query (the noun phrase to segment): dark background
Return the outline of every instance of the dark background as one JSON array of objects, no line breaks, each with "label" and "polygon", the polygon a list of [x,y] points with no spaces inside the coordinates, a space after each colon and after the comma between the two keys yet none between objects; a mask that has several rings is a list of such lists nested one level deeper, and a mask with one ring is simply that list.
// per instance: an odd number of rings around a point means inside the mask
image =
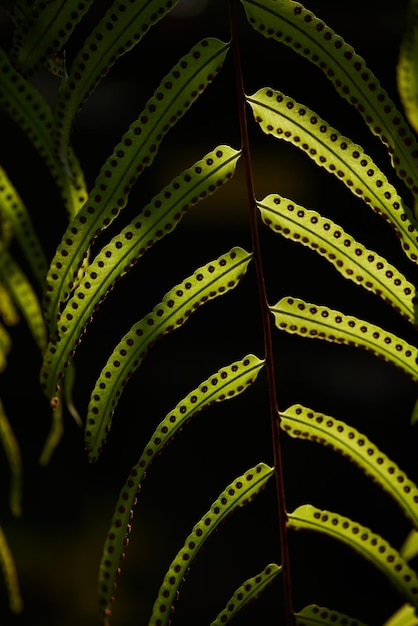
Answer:
[{"label": "dark background", "polygon": [[[122,395],[103,457],[90,466],[83,450],[83,433],[69,415],[65,416],[63,439],[47,467],[39,467],[38,459],[50,425],[49,405],[37,386],[40,358],[23,322],[10,330],[14,347],[0,381],[0,394],[21,446],[25,473],[24,514],[15,521],[7,508],[8,468],[2,459],[1,519],[18,566],[25,606],[21,617],[8,616],[4,591],[0,591],[0,626],[93,626],[100,623],[95,588],[101,550],[119,490],[157,424],[177,402],[213,372],[250,352],[264,354],[253,267],[238,289],[200,309],[187,324],[154,347]],[[192,421],[151,468],[135,511],[131,541],[119,583],[113,625],[146,624],[163,575],[187,534],[229,482],[260,461],[273,463],[265,376],[262,372],[254,386],[240,397],[207,410]],[[408,423],[416,395],[415,385],[402,372],[362,351],[274,333],[279,408],[298,402],[346,421],[365,433],[416,480],[416,430]],[[172,235],[158,243],[124,279],[98,313],[76,355],[75,401],[83,420],[93,385],[110,351],[124,333],[164,297],[165,292],[197,268],[238,244],[250,250],[251,244],[242,162],[232,182],[190,211]],[[103,162],[170,67],[203,36],[229,38],[226,1],[181,2],[176,17],[167,18],[147,35],[139,47],[119,60],[86,104],[74,127],[73,142],[91,188]],[[239,583],[280,558],[273,483],[252,503],[229,520],[197,559],[183,587],[173,622],[181,626],[210,624]],[[389,227],[339,183],[292,147],[264,136],[250,123],[254,179],[258,199],[276,191],[335,220],[366,245],[384,255],[413,281],[414,273]],[[282,438],[288,510],[306,502],[347,515],[372,528],[399,548],[410,527],[392,502],[347,461],[315,444]],[[294,580],[294,606],[298,610],[310,602],[328,606],[371,624],[382,624],[403,600],[369,564],[329,539],[299,533],[291,536],[291,563]],[[341,277],[325,260],[263,228],[261,234],[269,302],[276,303],[283,295],[293,295],[367,319],[414,343],[414,333],[384,302]],[[152,168],[145,172],[132,191],[130,202],[111,233],[122,227],[173,177],[221,143],[240,146],[231,55],[222,72],[188,114],[170,131]],[[306,104],[366,149],[391,177],[387,155],[353,109],[339,98],[320,72],[279,44],[259,38],[240,15],[240,33],[247,94],[267,84]],[[357,0],[349,3],[305,2],[308,6],[353,45],[397,102],[395,71],[407,2],[385,5]],[[0,156],[31,212],[50,259],[65,227],[65,212],[45,170],[26,141],[4,115]],[[281,578],[235,622],[240,625],[282,623]],[[100,11],[96,7],[76,31],[66,50],[69,62]],[[57,86],[56,80],[43,71],[34,80],[52,104]],[[8,24],[4,15],[2,25],[3,45],[8,46]]]}]

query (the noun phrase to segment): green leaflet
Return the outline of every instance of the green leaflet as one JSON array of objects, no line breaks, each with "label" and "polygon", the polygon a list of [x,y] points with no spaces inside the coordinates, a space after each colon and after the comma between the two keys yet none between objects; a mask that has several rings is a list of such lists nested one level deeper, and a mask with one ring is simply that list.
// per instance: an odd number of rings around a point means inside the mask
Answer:
[{"label": "green leaflet", "polygon": [[249,470],[230,484],[213,504],[209,510],[194,527],[184,543],[183,547],[173,560],[166,574],[153,607],[152,615],[147,626],[166,626],[169,622],[172,607],[183,579],[197,554],[205,542],[225,519],[230,514],[250,501],[256,496],[274,474],[275,470],[261,462],[260,464]]},{"label": "green leaflet", "polygon": [[375,252],[366,248],[349,235],[338,225],[313,210],[307,209],[277,194],[272,194],[257,203],[264,223],[277,232],[314,250],[331,262],[342,275],[379,296],[407,319],[411,324],[416,324],[415,299],[415,287],[393,266]]},{"label": "green leaflet", "polygon": [[408,534],[402,545],[400,549],[400,553],[403,558],[408,561],[412,560],[414,558],[418,555],[418,530],[414,527]]},{"label": "green leaflet", "polygon": [[348,459],[390,495],[401,509],[410,522],[418,529],[418,488],[398,466],[383,453],[362,433],[343,422],[300,405],[293,405],[285,411],[280,413],[280,419],[281,427],[292,437],[314,441],[331,448]]},{"label": "green leaflet", "polygon": [[52,147],[51,134],[52,115],[50,108],[37,90],[14,69],[5,51],[0,48],[0,106],[18,125],[44,161],[60,192],[69,216],[73,216],[87,199],[84,177],[74,153],[70,150],[71,169],[73,173],[73,178],[69,177],[63,167],[58,164]]},{"label": "green leaflet", "polygon": [[81,108],[85,101],[120,56],[132,49],[139,42],[149,29],[170,11],[177,4],[178,0],[143,0],[139,2],[115,0],[87,38],[73,61],[70,74],[59,94],[54,110],[54,117],[53,136],[59,159],[67,168],[67,147],[74,118]]},{"label": "green leaflet", "polygon": [[[97,381],[89,403],[86,427],[85,447],[93,460],[100,451],[111,423],[111,419],[119,397],[125,385],[145,357],[148,350],[155,341],[183,325],[194,311],[207,302],[233,289],[243,277],[253,256],[241,248],[236,247],[226,254],[200,268],[191,276],[168,292],[162,301],[153,310],[133,326],[127,334],[123,337],[110,356]],[[58,374],[62,368],[54,364],[53,370],[48,362],[48,367],[44,372],[44,385],[49,395],[53,395]],[[51,377],[51,368],[55,375]]]},{"label": "green leaflet", "polygon": [[288,515],[288,527],[295,530],[308,530],[325,534],[347,545],[366,559],[372,562],[414,607],[418,609],[418,578],[415,572],[393,547],[383,538],[366,527],[361,525],[350,519],[339,514],[318,509],[310,505],[302,505],[292,513]]},{"label": "green leaflet", "polygon": [[118,279],[128,272],[154,243],[173,231],[187,210],[201,199],[213,193],[233,175],[240,152],[227,146],[219,146],[173,180],[156,195],[148,205],[143,208],[140,214],[106,245],[100,251],[90,265],[84,277],[62,312],[58,324],[59,342],[51,341],[51,349],[59,351],[65,362],[76,348],[86,326],[92,319],[99,306]]},{"label": "green leaflet", "polygon": [[380,85],[377,79],[366,65],[364,59],[355,53],[354,49],[322,21],[300,4],[291,0],[242,0],[250,24],[265,37],[272,38],[291,48],[322,70],[324,74],[332,83],[338,94],[352,104],[361,115],[373,133],[386,145],[394,167],[398,174],[415,195],[418,194],[418,146],[417,139],[387,93]]},{"label": "green leaflet", "polygon": [[312,626],[317,625],[334,626],[366,626],[364,623],[349,616],[330,609],[312,604],[305,607],[299,612],[294,614],[295,620],[295,626]]},{"label": "green leaflet", "polygon": [[417,626],[418,620],[416,613],[413,607],[409,604],[405,604],[397,611],[387,620],[385,622],[382,626]]},{"label": "green leaflet", "polygon": [[309,109],[281,93],[265,87],[247,99],[257,122],[265,133],[289,142],[301,149],[317,164],[336,176],[357,196],[361,197],[376,213],[382,216],[391,224],[400,240],[405,253],[414,263],[418,262],[418,235],[417,224],[410,209],[406,206],[394,187],[389,182],[370,157],[366,155],[361,147],[342,135]]},{"label": "green leaflet", "polygon": [[14,64],[21,73],[29,76],[33,75],[40,65],[45,64],[50,56],[58,52],[66,42],[77,24],[95,0],[55,0],[43,3],[41,7],[36,5],[24,15],[13,32],[13,44],[10,51],[10,56]]},{"label": "green leaflet", "polygon": [[264,570],[254,577],[248,579],[239,587],[228,601],[225,609],[221,611],[215,620],[209,626],[222,626],[230,622],[239,612],[243,608],[250,602],[256,600],[266,587],[270,585],[275,577],[282,571],[282,567],[274,563],[270,563]]},{"label": "green leaflet", "polygon": [[247,389],[256,379],[265,362],[253,355],[248,355],[241,360],[221,369],[206,380],[179,402],[157,427],[144,449],[138,462],[132,469],[120,493],[111,524],[103,549],[98,578],[98,590],[100,602],[105,615],[110,615],[117,575],[124,555],[126,537],[131,531],[131,521],[138,491],[153,460],[171,441],[175,434],[179,432],[191,418],[214,403],[222,402],[238,395]]},{"label": "green leaflet", "polygon": [[44,281],[47,271],[47,261],[42,247],[33,227],[32,221],[25,205],[9,179],[5,171],[0,166],[0,212],[1,218],[7,221],[12,225],[13,233],[16,237],[28,263],[32,270],[40,286],[43,286]]},{"label": "green leaflet", "polygon": [[107,227],[127,204],[130,190],[143,170],[151,165],[158,151],[159,145],[168,131],[185,113],[213,79],[222,64],[228,49],[228,45],[216,39],[208,39],[200,42],[185,56],[179,62],[162,81],[159,87],[147,103],[136,121],[132,124],[102,168],[88,201],[69,225],[52,261],[47,278],[47,285],[44,301],[44,314],[48,324],[54,324],[62,302],[67,300],[74,285],[74,280],[89,247],[101,231]]},{"label": "green leaflet", "polygon": [[0,526],[0,566],[2,570],[6,585],[9,602],[9,608],[14,613],[20,613],[23,609],[23,602],[21,596],[18,578],[14,561],[4,533]]},{"label": "green leaflet", "polygon": [[11,255],[0,247],[0,280],[6,287],[13,300],[25,319],[33,337],[41,352],[45,350],[47,343],[46,330],[38,298],[30,282]]},{"label": "green leaflet", "polygon": [[21,515],[22,505],[22,490],[23,478],[22,461],[19,446],[4,409],[3,404],[0,399],[0,439],[7,458],[10,474],[10,489],[9,504],[12,514],[17,517]]},{"label": "green leaflet", "polygon": [[401,369],[414,380],[418,382],[417,353],[417,348],[409,344],[395,335],[379,327],[360,319],[323,306],[314,305],[297,298],[285,297],[270,309],[274,316],[276,327],[289,333],[294,333],[305,337],[321,339],[332,342],[354,346],[364,349]]},{"label": "green leaflet", "polygon": [[409,7],[405,22],[400,49],[396,75],[398,91],[407,119],[415,131],[418,132],[418,5],[417,0],[409,0]]}]

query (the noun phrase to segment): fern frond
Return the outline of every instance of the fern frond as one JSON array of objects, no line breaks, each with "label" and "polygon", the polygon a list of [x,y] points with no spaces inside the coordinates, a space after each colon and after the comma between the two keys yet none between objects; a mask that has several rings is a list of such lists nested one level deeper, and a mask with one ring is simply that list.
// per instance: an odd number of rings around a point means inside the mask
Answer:
[{"label": "fern frond", "polygon": [[406,17],[399,53],[398,64],[396,70],[396,74],[398,91],[407,119],[417,134],[418,132],[418,30],[418,4],[417,0],[409,0],[409,6]]},{"label": "fern frond", "polygon": [[50,267],[47,278],[47,286],[44,299],[44,314],[48,324],[52,324],[51,333],[55,333],[55,325],[62,303],[66,302],[73,288],[77,274],[89,247],[99,234],[109,226],[128,202],[130,190],[143,170],[152,164],[165,135],[185,113],[213,79],[222,64],[229,46],[217,39],[208,39],[200,42],[174,66],[172,70],[161,82],[159,87],[147,103],[136,121],[134,121],[102,168],[88,201],[67,228]]},{"label": "fern frond", "polygon": [[171,611],[183,579],[199,551],[210,536],[215,532],[218,527],[230,514],[256,497],[260,491],[274,474],[275,470],[261,462],[260,464],[249,470],[230,484],[213,504],[209,510],[194,527],[192,531],[185,541],[183,547],[173,560],[165,576],[156,599],[148,626],[165,626],[169,623]]},{"label": "fern frond", "polygon": [[68,359],[70,354],[75,350],[87,324],[91,322],[95,313],[117,281],[128,272],[155,243],[174,230],[187,210],[202,199],[212,194],[233,175],[240,152],[226,146],[219,146],[173,180],[157,194],[125,228],[101,249],[90,265],[87,272],[62,312],[58,323],[59,343],[52,342],[51,346],[56,349]]},{"label": "fern frond", "polygon": [[294,333],[309,338],[315,338],[337,343],[353,346],[364,349],[389,363],[398,367],[414,380],[418,382],[418,353],[417,348],[391,333],[377,326],[353,316],[349,316],[339,311],[323,306],[315,305],[293,297],[286,297],[270,308],[274,316],[276,327],[289,333]]},{"label": "fern frond", "polygon": [[87,192],[83,173],[74,152],[69,147],[69,157],[71,164],[72,177],[70,178],[66,170],[58,163],[53,149],[51,137],[52,115],[50,108],[40,94],[13,66],[5,51],[0,48],[0,106],[15,122],[33,146],[45,163],[60,192],[69,217],[74,216],[87,199]]},{"label": "fern frond", "polygon": [[366,624],[349,616],[327,608],[312,604],[305,607],[299,612],[295,613],[295,626],[346,626],[366,626]]},{"label": "fern frond", "polygon": [[[112,416],[119,398],[126,384],[145,357],[150,347],[159,339],[183,325],[200,306],[236,287],[245,274],[253,255],[240,248],[233,248],[230,252],[201,267],[185,280],[167,293],[162,301],[148,314],[133,326],[117,345],[100,374],[90,398],[86,426],[85,446],[92,461],[100,451],[111,424]],[[63,366],[59,363],[47,362],[43,378],[47,393],[54,394],[54,385]]]},{"label": "fern frond", "polygon": [[3,572],[9,601],[9,608],[14,613],[20,613],[23,609],[23,604],[15,563],[6,538],[2,529],[0,526],[0,566]]},{"label": "fern frond", "polygon": [[111,524],[103,549],[98,578],[98,590],[100,603],[105,613],[109,614],[121,561],[124,556],[126,535],[130,533],[133,510],[136,498],[149,467],[158,454],[171,442],[173,438],[191,418],[213,404],[228,400],[242,393],[255,381],[265,362],[252,355],[248,355],[241,360],[221,369],[212,375],[178,403],[174,409],[170,411],[154,432],[144,449],[138,462],[132,469],[120,493]]},{"label": "fern frond", "polygon": [[282,567],[274,563],[270,563],[264,570],[254,577],[248,579],[239,587],[228,601],[225,609],[221,611],[215,620],[211,622],[210,626],[222,626],[229,623],[247,604],[257,599],[260,595],[272,582],[275,577],[282,571]]},{"label": "fern frond", "polygon": [[313,531],[330,536],[348,546],[364,558],[371,562],[416,609],[418,608],[418,578],[416,573],[392,546],[378,534],[374,533],[368,528],[352,520],[337,513],[321,510],[309,505],[302,505],[288,515],[288,528],[295,530],[304,530]]},{"label": "fern frond", "polygon": [[348,459],[392,497],[411,523],[418,529],[418,488],[399,467],[362,433],[342,421],[300,405],[294,405],[280,413],[280,423],[282,428],[292,437],[314,441],[331,448]]},{"label": "fern frond", "polygon": [[177,4],[178,0],[145,0],[139,3],[115,0],[87,38],[72,64],[70,74],[59,94],[54,110],[54,116],[53,135],[58,157],[64,166],[68,167],[67,160],[67,147],[74,118],[80,110],[86,100],[117,60],[121,56],[138,44],[149,29],[162,18]]},{"label": "fern frond", "polygon": [[383,257],[372,250],[366,248],[347,233],[340,226],[329,219],[323,217],[317,212],[306,208],[277,194],[272,194],[257,203],[263,220],[273,231],[310,248],[331,262],[343,276],[379,296],[408,320],[411,324],[416,325],[415,286]]},{"label": "fern frond", "polygon": [[46,275],[48,266],[45,254],[33,226],[31,218],[25,205],[3,168],[0,166],[0,214],[2,219],[11,223],[13,233],[18,241],[24,255],[40,286],[43,287],[44,280]]},{"label": "fern frond", "polygon": [[269,88],[263,88],[247,99],[252,109],[256,121],[265,133],[289,142],[305,152],[314,162],[336,176],[344,183],[353,194],[361,198],[374,211],[390,223],[401,242],[404,252],[414,263],[418,263],[418,225],[411,210],[407,207],[401,197],[373,161],[360,146],[341,134],[307,107],[300,104],[279,92]]},{"label": "fern frond", "polygon": [[327,25],[302,5],[292,0],[241,0],[247,15],[248,20],[255,30],[265,37],[273,39],[289,47],[319,68],[330,81],[340,96],[356,108],[370,129],[386,146],[393,165],[398,175],[412,191],[414,195],[418,195],[418,142],[402,115],[367,65],[362,57]]},{"label": "fern frond", "polygon": [[8,461],[10,476],[9,506],[13,515],[17,517],[21,516],[22,506],[22,497],[23,475],[22,462],[19,445],[9,421],[6,415],[3,404],[0,399],[0,439]]},{"label": "fern frond", "polygon": [[47,2],[39,6],[35,5],[31,10],[27,11],[16,27],[13,34],[13,42],[10,52],[10,56],[17,69],[25,76],[32,76],[41,65],[45,64],[52,55],[60,51],[77,25],[95,0],[57,0]]}]

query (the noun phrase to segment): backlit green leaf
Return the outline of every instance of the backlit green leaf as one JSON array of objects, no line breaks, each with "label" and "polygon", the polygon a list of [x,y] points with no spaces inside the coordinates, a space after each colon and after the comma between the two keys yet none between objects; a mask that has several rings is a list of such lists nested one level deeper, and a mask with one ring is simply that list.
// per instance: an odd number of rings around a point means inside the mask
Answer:
[{"label": "backlit green leaf", "polygon": [[110,614],[117,575],[124,555],[126,539],[130,532],[134,506],[138,492],[152,462],[172,440],[175,434],[180,432],[187,422],[194,416],[214,403],[218,403],[232,398],[246,390],[255,380],[265,362],[252,355],[248,355],[243,359],[219,370],[212,375],[178,403],[176,407],[168,413],[164,420],[157,427],[144,449],[138,462],[132,469],[120,493],[111,524],[105,543],[99,570],[98,583],[98,590],[100,602],[105,614]]},{"label": "backlit green leaf", "polygon": [[414,609],[411,605],[405,604],[397,611],[390,618],[384,622],[383,626],[418,626],[418,618]]},{"label": "backlit green leaf", "polygon": [[300,405],[294,405],[279,414],[281,427],[292,437],[314,441],[331,448],[348,459],[391,496],[411,523],[418,529],[418,488],[398,466],[382,452],[361,432],[341,421],[329,416]]},{"label": "backlit green leaf", "polygon": [[[90,400],[87,417],[85,446],[94,459],[99,451],[111,424],[111,419],[120,395],[126,384],[145,357],[149,348],[159,339],[183,325],[192,314],[202,305],[236,287],[245,274],[252,255],[241,248],[233,248],[230,252],[200,268],[191,276],[168,292],[161,303],[132,327],[130,331],[123,337],[110,356],[97,381]],[[52,364],[47,361],[44,376],[47,393],[54,395],[54,384],[63,365]]]},{"label": "backlit green leaf", "polygon": [[356,108],[372,131],[386,146],[391,157],[393,166],[406,185],[413,191],[414,195],[418,195],[418,146],[417,139],[387,93],[361,57],[346,42],[321,20],[300,4],[291,0],[242,0],[250,24],[265,37],[273,39],[289,47],[318,67],[332,83],[338,94]]},{"label": "backlit green leaf", "polygon": [[268,88],[263,88],[247,99],[253,111],[255,119],[265,133],[289,142],[305,152],[314,162],[339,178],[353,194],[362,198],[366,204],[390,223],[400,240],[405,253],[415,264],[418,260],[418,228],[412,212],[370,157],[366,155],[361,147],[342,135],[309,109],[281,93]]},{"label": "backlit green leaf", "polygon": [[305,607],[299,612],[295,613],[295,626],[313,626],[317,625],[328,626],[367,626],[364,623],[349,616],[330,609],[312,604]]},{"label": "backlit green leaf", "polygon": [[215,532],[219,525],[233,512],[238,508],[244,506],[256,496],[274,474],[275,469],[262,463],[249,470],[230,484],[213,504],[209,510],[194,527],[192,531],[185,541],[183,547],[173,560],[166,574],[156,599],[148,626],[166,626],[169,622],[172,608],[183,579],[196,556],[208,538]]},{"label": "backlit green leaf", "polygon": [[266,566],[264,570],[254,577],[248,579],[239,587],[228,601],[225,609],[219,613],[216,619],[212,622],[210,626],[222,626],[229,623],[248,603],[256,600],[266,587],[270,585],[275,577],[282,571],[282,567],[274,563]]},{"label": "backlit green leaf", "polygon": [[62,354],[64,361],[75,350],[87,324],[91,322],[95,313],[118,279],[125,275],[155,243],[174,230],[187,210],[203,198],[213,193],[233,175],[240,152],[226,146],[219,146],[173,180],[156,195],[126,227],[107,244],[100,251],[91,263],[85,275],[62,312],[58,324],[59,342],[52,341],[51,345]]},{"label": "backlit green leaf", "polygon": [[414,527],[408,534],[400,549],[400,553],[405,560],[409,561],[418,556],[418,530]]},{"label": "backlit green leaf", "polygon": [[323,217],[315,211],[307,209],[277,194],[272,194],[263,199],[258,205],[264,222],[275,232],[310,248],[330,261],[343,276],[378,295],[406,318],[411,324],[416,324],[415,286],[411,283],[393,266],[374,251],[367,249],[331,220]]},{"label": "backlit green leaf", "polygon": [[288,527],[295,530],[304,530],[313,531],[327,535],[345,544],[369,561],[384,574],[384,575],[414,607],[418,609],[418,578],[416,573],[392,546],[378,534],[374,533],[368,528],[348,518],[336,513],[318,509],[310,505],[304,505],[299,507],[292,513],[288,515]]},{"label": "backlit green leaf", "polygon": [[300,299],[290,297],[286,297],[271,308],[275,321],[276,327],[289,333],[294,333],[309,338],[315,338],[356,347],[364,349],[401,369],[414,380],[418,382],[418,353],[417,348],[391,333],[375,325],[360,319],[326,307],[308,303]]},{"label": "backlit green leaf", "polygon": [[189,54],[185,55],[164,79],[135,122],[134,121],[102,168],[88,201],[67,228],[50,267],[47,278],[47,286],[44,302],[44,314],[48,324],[52,323],[54,328],[61,303],[66,302],[73,288],[79,270],[89,247],[103,229],[107,228],[127,204],[130,190],[143,170],[152,164],[162,140],[169,130],[185,113],[213,79],[221,67],[229,46],[216,39],[205,39],[195,46]]}]

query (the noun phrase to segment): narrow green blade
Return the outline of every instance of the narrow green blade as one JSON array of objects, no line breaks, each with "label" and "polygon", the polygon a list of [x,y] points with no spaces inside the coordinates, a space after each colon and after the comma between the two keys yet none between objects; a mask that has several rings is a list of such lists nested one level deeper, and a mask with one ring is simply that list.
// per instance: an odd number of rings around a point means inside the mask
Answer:
[{"label": "narrow green blade", "polygon": [[361,198],[373,211],[382,216],[390,223],[400,240],[405,253],[413,262],[418,263],[418,225],[411,211],[385,175],[359,145],[342,135],[314,112],[278,91],[268,88],[263,88],[247,99],[253,111],[255,119],[264,132],[291,143],[303,151],[319,166],[324,168],[342,181],[353,194]]},{"label": "narrow green blade", "polygon": [[300,299],[291,297],[286,297],[270,308],[275,320],[275,324],[278,329],[306,337],[319,339],[335,343],[358,347],[367,351],[399,368],[414,380],[418,382],[418,352],[417,348],[391,333],[375,325],[360,319],[326,307],[308,303]]},{"label": "narrow green blade", "polygon": [[130,191],[143,170],[151,166],[158,152],[159,146],[168,132],[187,111],[211,82],[221,67],[228,50],[229,45],[211,37],[200,42],[186,55],[182,58],[164,78],[154,94],[148,101],[138,118],[133,122],[103,166],[97,178],[89,199],[69,225],[56,252],[48,273],[46,290],[44,300],[44,313],[47,323],[51,325],[51,334],[55,331],[56,321],[63,304],[67,301],[78,279],[78,273],[89,248],[98,235],[113,222],[128,202]]},{"label": "narrow green blade", "polygon": [[239,587],[228,601],[225,609],[220,612],[215,620],[209,626],[222,626],[229,623],[247,604],[256,600],[265,589],[271,584],[274,579],[282,570],[282,566],[272,563],[267,566],[264,570],[254,577],[248,579]]},{"label": "narrow green blade", "polygon": [[407,319],[411,324],[416,325],[415,286],[383,257],[372,250],[366,248],[344,231],[342,227],[313,210],[307,209],[277,194],[271,194],[258,203],[263,222],[272,230],[292,240],[308,247],[327,259],[343,276],[379,296]]},{"label": "narrow green blade", "polygon": [[86,273],[67,304],[61,313],[58,325],[59,342],[52,338],[47,351],[54,351],[54,359],[66,362],[75,351],[87,325],[92,319],[107,295],[119,279],[125,275],[154,244],[168,234],[173,232],[188,209],[204,198],[213,193],[232,177],[240,152],[227,146],[219,146],[174,179],[156,195],[126,227],[104,246],[90,264]]},{"label": "narrow green blade", "polygon": [[418,487],[404,472],[361,432],[341,421],[329,416],[298,404],[295,404],[279,414],[281,427],[292,437],[314,441],[331,448],[348,459],[390,495],[401,509],[410,522],[418,529]]},{"label": "narrow green blade", "polygon": [[165,626],[169,624],[171,611],[183,580],[190,566],[207,539],[212,535],[223,521],[232,513],[252,500],[260,491],[274,474],[275,470],[261,462],[260,464],[249,470],[230,484],[213,504],[209,510],[194,527],[192,531],[185,541],[183,547],[173,560],[166,574],[156,599],[148,626]]},{"label": "narrow green blade", "polygon": [[[151,346],[159,339],[183,325],[200,306],[236,287],[245,274],[253,255],[240,248],[233,248],[230,252],[200,268],[191,276],[168,292],[161,303],[132,327],[115,348],[101,372],[91,395],[86,423],[85,446],[92,458],[96,458],[101,449],[111,425],[111,420],[119,398],[126,384],[145,357]],[[50,363],[44,371],[48,392],[53,394],[55,381],[64,364],[52,368]],[[54,377],[50,376],[50,371],[54,373]]]},{"label": "narrow green blade", "polygon": [[327,25],[301,4],[292,0],[242,0],[249,21],[253,28],[265,37],[273,39],[289,47],[319,68],[341,96],[358,111],[370,129],[386,146],[394,167],[399,176],[412,191],[414,195],[418,195],[418,142],[404,118],[361,56]]},{"label": "narrow green blade", "polygon": [[212,375],[178,403],[159,425],[146,445],[137,464],[133,467],[120,493],[111,524],[104,546],[99,570],[98,583],[99,600],[105,614],[110,615],[117,577],[126,548],[126,538],[130,534],[133,509],[140,488],[153,461],[183,428],[189,420],[214,403],[222,402],[242,393],[255,381],[265,362],[252,355],[248,355],[243,359],[219,370],[218,372]]},{"label": "narrow green blade", "polygon": [[416,573],[392,546],[383,538],[366,527],[348,518],[336,513],[318,509],[310,505],[302,505],[288,516],[288,526],[292,529],[313,531],[324,534],[345,544],[373,564],[414,607],[418,609],[418,578]]}]

